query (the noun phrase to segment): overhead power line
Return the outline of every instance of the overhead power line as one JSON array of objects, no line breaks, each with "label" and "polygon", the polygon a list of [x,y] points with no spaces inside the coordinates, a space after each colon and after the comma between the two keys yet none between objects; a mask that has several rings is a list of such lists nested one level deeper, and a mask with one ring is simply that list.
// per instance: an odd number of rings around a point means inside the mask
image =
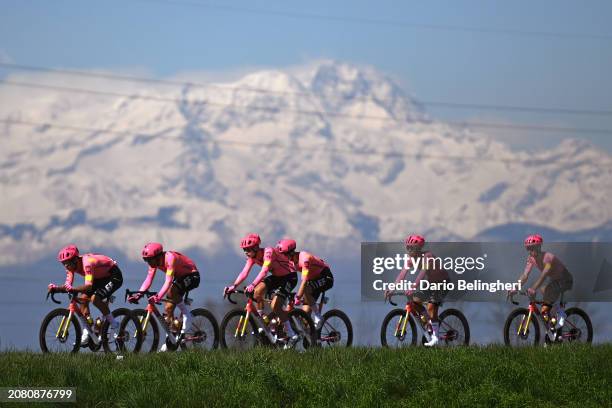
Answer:
[{"label": "overhead power line", "polygon": [[[109,91],[103,91],[61,86],[12,81],[0,80],[0,85],[4,85],[51,90],[59,92],[68,92],[102,96],[108,96],[132,99],[152,100],[153,101],[206,106],[213,106],[223,108],[231,107],[238,110],[251,111],[260,111],[274,113],[281,111],[307,115],[336,117],[355,120],[372,120],[385,122],[400,123],[400,120],[385,116],[361,115],[360,116],[335,112],[329,112],[318,110],[308,110],[285,107],[278,107],[247,105],[240,105],[204,100],[166,97],[149,95],[127,94]],[[612,129],[583,128],[543,125],[526,125],[506,123],[494,123],[470,121],[447,121],[439,123],[465,128],[481,128],[522,131],[557,132],[591,134],[612,134]],[[436,122],[429,120],[415,120],[405,123],[429,125]]]},{"label": "overhead power line", "polygon": [[283,11],[268,9],[245,7],[222,4],[204,3],[191,0],[135,0],[141,2],[166,4],[219,10],[223,11],[291,18],[296,19],[325,21],[394,27],[416,29],[435,30],[455,32],[465,32],[481,34],[508,35],[528,37],[543,37],[563,39],[573,38],[595,40],[612,40],[612,35],[607,34],[565,32],[555,32],[528,30],[505,29],[486,27],[474,27],[440,24],[433,24],[387,19],[380,19],[311,13],[287,11]]},{"label": "overhead power line", "polygon": [[[202,83],[187,81],[181,81],[128,75],[54,68],[0,62],[1,68],[51,73],[62,75],[70,75],[93,78],[133,82],[169,85],[183,87],[212,88],[223,89],[230,91],[236,90],[236,86],[210,83]],[[456,109],[468,109],[521,112],[552,114],[612,116],[612,110],[606,109],[581,109],[525,106],[494,104],[462,103],[449,101],[431,101],[411,98],[417,105],[433,107]],[[275,95],[293,95],[314,96],[313,92],[283,91],[277,91],[261,88],[245,86],[241,85],[239,89],[243,91]],[[356,100],[370,101],[374,99],[371,97],[357,97]]]},{"label": "overhead power line", "polygon": [[[342,149],[322,144],[318,146],[300,146],[297,150],[295,145],[290,145],[278,143],[265,143],[234,140],[212,139],[206,139],[201,142],[206,143],[240,147],[257,147],[257,148],[289,150],[299,152],[318,152],[333,153],[343,155],[376,156],[388,158],[399,157],[418,159],[461,160],[496,162],[501,162],[509,164],[524,163],[537,163],[541,161],[540,159],[532,159],[500,158],[481,156],[465,156],[441,154],[421,153],[408,153],[397,151],[384,151],[376,150],[360,151],[349,149]],[[46,130],[55,128],[57,129],[91,133],[103,133],[127,136],[147,136],[152,137],[156,135],[134,130],[119,130],[85,127],[63,124],[15,119],[0,119],[0,123],[11,126],[12,125],[32,127]]]}]

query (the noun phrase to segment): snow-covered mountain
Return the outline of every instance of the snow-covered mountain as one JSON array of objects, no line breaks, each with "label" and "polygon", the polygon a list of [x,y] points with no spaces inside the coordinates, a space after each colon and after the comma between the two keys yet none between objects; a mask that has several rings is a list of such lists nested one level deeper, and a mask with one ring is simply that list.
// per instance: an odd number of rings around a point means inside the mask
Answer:
[{"label": "snow-covered mountain", "polygon": [[[356,254],[361,240],[396,240],[415,230],[437,239],[476,236],[480,231],[510,223],[540,224],[562,231],[584,230],[602,225],[611,220],[612,156],[583,142],[568,140],[544,152],[518,153],[481,133],[435,121],[394,82],[376,70],[326,60],[289,71],[260,71],[218,86],[178,86],[34,75],[12,76],[10,80],[53,84],[140,97],[114,96],[27,88],[1,87],[0,92],[0,188],[3,206],[0,215],[0,264],[10,264],[44,256],[71,241],[87,248],[115,247],[136,259],[143,243],[157,239],[176,249],[198,247],[205,253],[234,250],[241,235],[257,230],[269,244],[285,234],[295,237],[304,247],[325,253]],[[23,122],[49,124],[27,127]]]}]

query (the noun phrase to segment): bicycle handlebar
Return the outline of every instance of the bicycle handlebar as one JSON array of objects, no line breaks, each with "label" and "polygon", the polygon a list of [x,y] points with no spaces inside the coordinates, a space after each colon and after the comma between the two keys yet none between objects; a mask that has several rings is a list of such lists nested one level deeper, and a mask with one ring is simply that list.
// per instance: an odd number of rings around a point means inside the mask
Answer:
[{"label": "bicycle handlebar", "polygon": [[247,292],[243,290],[234,290],[234,291],[227,293],[224,296],[225,299],[226,297],[228,301],[233,304],[237,304],[237,302],[232,299],[232,295],[235,293],[244,294],[248,296]]},{"label": "bicycle handlebar", "polygon": [[395,296],[404,296],[409,297],[404,293],[391,293],[389,297],[386,299],[390,304],[394,306],[398,306],[397,303],[393,302],[392,298]]},{"label": "bicycle handlebar", "polygon": [[47,292],[46,299],[47,301],[51,296],[51,299],[54,303],[59,304],[61,304],[61,302],[56,300],[55,297],[55,292]]}]

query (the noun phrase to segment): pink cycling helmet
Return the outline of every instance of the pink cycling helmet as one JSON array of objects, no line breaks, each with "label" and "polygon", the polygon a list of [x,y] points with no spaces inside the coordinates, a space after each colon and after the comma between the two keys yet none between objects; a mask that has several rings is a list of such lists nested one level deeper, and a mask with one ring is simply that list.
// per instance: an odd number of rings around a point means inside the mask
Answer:
[{"label": "pink cycling helmet", "polygon": [[156,256],[162,253],[163,252],[163,248],[162,244],[154,242],[152,242],[145,245],[142,251],[142,257],[145,258],[151,258]]},{"label": "pink cycling helmet", "polygon": [[529,235],[524,241],[525,248],[528,248],[541,245],[543,244],[543,239],[541,235],[537,234],[532,234],[534,235]]},{"label": "pink cycling helmet", "polygon": [[241,248],[249,248],[259,246],[261,243],[261,239],[259,235],[252,233],[251,233],[242,239],[240,244]]},{"label": "pink cycling helmet", "polygon": [[59,262],[63,262],[68,261],[74,258],[79,256],[79,252],[78,248],[74,245],[70,245],[61,249],[58,254],[57,258]]},{"label": "pink cycling helmet", "polygon": [[422,248],[424,246],[425,242],[425,238],[419,235],[409,235],[405,240],[405,244],[406,246]]},{"label": "pink cycling helmet", "polygon": [[292,239],[288,238],[284,238],[277,242],[276,249],[282,253],[288,253],[294,251],[296,248],[296,241]]}]

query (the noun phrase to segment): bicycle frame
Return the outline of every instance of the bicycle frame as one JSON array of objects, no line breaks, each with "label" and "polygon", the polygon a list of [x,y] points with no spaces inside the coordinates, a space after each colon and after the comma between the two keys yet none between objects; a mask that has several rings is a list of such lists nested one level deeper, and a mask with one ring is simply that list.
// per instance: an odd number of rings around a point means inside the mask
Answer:
[{"label": "bicycle frame", "polygon": [[[537,305],[541,305],[545,302],[541,301],[537,301],[534,299],[530,299],[530,302],[528,306],[528,313],[527,317],[523,316],[520,323],[516,334],[526,336],[529,326],[534,315],[540,318],[545,328],[548,328],[548,323],[552,317],[551,315],[547,321],[541,313],[540,309]],[[561,299],[558,305],[558,309],[555,314],[559,314],[559,310],[565,310],[565,304],[562,299]],[[514,305],[518,305],[519,303],[514,301],[512,297],[509,297]],[[526,295],[526,293],[521,292],[521,294]]]},{"label": "bicycle frame", "polygon": [[[101,343],[101,336],[93,334],[95,333],[93,328],[82,313],[78,305],[86,302],[81,300],[75,295],[69,293],[70,298],[70,302],[68,306],[69,315],[63,317],[56,333],[56,338],[66,338],[73,315],[77,318],[82,327],[88,329],[88,335],[91,341],[97,346]],[[55,300],[53,293],[51,296],[52,301],[59,304],[60,302]]]},{"label": "bicycle frame", "polygon": [[[406,303],[405,310],[405,315],[402,320],[398,321],[395,329],[394,336],[397,337],[403,337],[405,334],[408,320],[411,314],[414,316],[419,324],[417,326],[421,334],[424,334],[424,330],[422,323],[422,317],[425,316],[428,322],[429,320],[429,316],[426,309],[424,310],[424,314],[421,313],[416,310],[415,304],[411,299]],[[401,324],[401,329],[399,328]],[[398,330],[400,331],[398,334]],[[389,303],[393,304],[392,302]]]},{"label": "bicycle frame", "polygon": [[[141,322],[143,334],[145,333],[151,317],[155,318],[172,344],[173,345],[177,345],[180,341],[183,333],[174,334],[171,328],[164,317],[155,306],[155,305],[149,302],[145,309],[147,313],[145,317]],[[148,296],[152,296],[156,294],[156,292],[140,291],[135,291],[133,292],[126,289],[125,299],[132,294],[140,293]],[[183,300],[186,305],[190,305],[192,300],[188,297],[189,291],[184,294]],[[165,302],[173,302],[169,299],[164,299]],[[178,317],[182,316],[182,314]]]}]

